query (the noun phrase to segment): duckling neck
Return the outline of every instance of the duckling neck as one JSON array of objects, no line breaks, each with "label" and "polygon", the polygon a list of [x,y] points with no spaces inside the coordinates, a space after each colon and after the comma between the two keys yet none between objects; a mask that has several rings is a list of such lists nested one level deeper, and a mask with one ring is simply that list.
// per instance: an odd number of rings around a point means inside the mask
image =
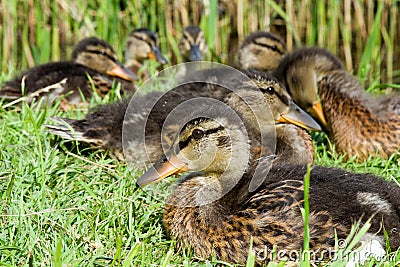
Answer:
[{"label": "duckling neck", "polygon": [[224,213],[224,209],[220,209],[219,204],[224,198],[238,182],[240,179],[239,175],[229,171],[224,172],[226,173],[210,173],[196,172],[185,176],[182,181],[180,181],[168,199],[166,203],[175,206],[178,208],[183,207],[198,207],[201,209],[212,207],[214,207],[218,213]]},{"label": "duckling neck", "polygon": [[169,216],[176,217],[174,214],[187,213],[188,222],[193,219],[202,221],[202,223],[208,227],[219,227],[226,216],[232,213],[232,211],[237,205],[239,200],[237,187],[241,188],[243,183],[242,177],[246,177],[242,173],[237,174],[227,170],[225,173],[207,173],[207,176],[202,173],[193,173],[185,177],[183,181],[179,183],[167,200],[167,205],[171,207],[165,216]]},{"label": "duckling neck", "polygon": [[276,130],[277,141],[276,146],[276,158],[275,162],[283,162],[295,164],[312,164],[314,159],[314,146],[310,134],[305,130],[292,124],[284,124],[282,125],[277,125]]},{"label": "duckling neck", "polygon": [[138,74],[139,70],[143,67],[143,62],[140,62],[136,59],[128,59],[125,64],[125,67],[129,68],[133,73]]},{"label": "duckling neck", "polygon": [[374,105],[370,98],[366,95],[357,80],[344,70],[340,70],[336,71],[333,71],[321,78],[318,82],[318,89],[325,115],[327,116],[328,124],[333,123],[332,119],[339,119],[338,116],[344,118],[356,112],[368,113],[372,113],[374,109]]}]

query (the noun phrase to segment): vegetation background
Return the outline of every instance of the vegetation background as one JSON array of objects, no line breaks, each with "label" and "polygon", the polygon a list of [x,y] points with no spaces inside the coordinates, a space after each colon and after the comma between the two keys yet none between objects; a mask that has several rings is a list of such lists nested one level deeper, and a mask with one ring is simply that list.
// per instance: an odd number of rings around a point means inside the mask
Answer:
[{"label": "vegetation background", "polygon": [[[76,1],[64,0],[0,0],[0,83],[11,78],[22,70],[45,62],[69,59],[74,45],[84,37],[97,36],[109,42],[122,58],[126,38],[130,31],[139,27],[145,27],[158,32],[163,52],[173,64],[181,62],[178,46],[184,27],[192,24],[202,26],[210,51],[205,59],[230,64],[236,63],[238,47],[246,35],[256,30],[268,30],[281,36],[290,50],[306,45],[324,47],[340,57],[349,71],[358,77],[368,90],[384,93],[397,89],[400,82],[400,33],[399,17],[400,1],[390,0],[381,1],[365,0],[322,1],[303,0],[273,1],[238,0],[234,1],[199,0],[155,1],[101,0]],[[43,131],[42,124],[48,123],[51,116],[78,118],[84,116],[86,110],[62,112],[56,107],[44,109],[26,105],[5,110],[0,101],[0,266],[201,266],[228,265],[212,259],[205,260],[196,258],[190,249],[179,249],[166,235],[161,222],[163,205],[136,188],[135,181],[142,171],[131,170],[123,163],[112,160],[105,153],[88,150],[83,146],[61,142]],[[400,182],[400,156],[395,154],[389,160],[371,159],[362,163],[347,161],[331,152],[322,142],[328,143],[323,133],[314,136],[317,143],[316,164],[344,168],[358,172],[372,172],[395,182]],[[400,253],[392,252],[386,262],[366,265],[395,266],[400,262]],[[102,99],[92,99],[92,106],[118,99],[118,94]]]},{"label": "vegetation background", "polygon": [[162,50],[170,59],[171,64],[180,62],[178,44],[182,34],[182,28],[194,24],[203,28],[211,52],[208,60],[231,64],[236,60],[238,46],[247,34],[257,30],[268,30],[281,36],[287,44],[289,50],[306,45],[315,45],[326,48],[341,58],[348,69],[367,81],[378,81],[386,83],[400,83],[400,61],[395,59],[400,57],[400,35],[399,12],[400,2],[396,0],[375,1],[371,0],[315,1],[307,0],[270,1],[240,0],[233,1],[219,0],[177,0],[131,1],[127,0],[83,1],[55,0],[10,0],[0,2],[0,57],[3,73],[9,73],[53,60],[64,60],[69,58],[74,45],[84,37],[95,36],[105,39],[122,55],[126,38],[130,31],[139,27],[145,27],[157,32],[160,37]]}]

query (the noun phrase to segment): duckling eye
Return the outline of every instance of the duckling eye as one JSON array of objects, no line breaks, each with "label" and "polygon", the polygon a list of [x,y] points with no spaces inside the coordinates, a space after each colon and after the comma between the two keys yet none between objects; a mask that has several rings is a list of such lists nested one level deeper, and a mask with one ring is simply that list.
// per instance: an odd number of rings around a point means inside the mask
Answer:
[{"label": "duckling eye", "polygon": [[105,50],[101,50],[100,54],[101,52],[101,55],[105,55],[106,54]]},{"label": "duckling eye", "polygon": [[160,159],[161,163],[165,163],[169,160],[168,159],[165,155],[161,158],[161,161]]},{"label": "duckling eye", "polygon": [[193,129],[192,135],[195,140],[197,140],[201,139],[204,135],[204,131],[203,131],[199,129],[195,129],[194,131]]},{"label": "duckling eye", "polygon": [[275,91],[274,87],[270,86],[266,88],[265,91],[269,94],[271,95],[275,93]]}]

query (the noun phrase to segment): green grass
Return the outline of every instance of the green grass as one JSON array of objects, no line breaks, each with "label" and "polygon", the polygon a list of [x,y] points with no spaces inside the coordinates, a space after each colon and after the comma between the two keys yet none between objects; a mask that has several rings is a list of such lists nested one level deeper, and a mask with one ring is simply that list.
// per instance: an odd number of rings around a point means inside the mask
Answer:
[{"label": "green grass", "polygon": [[[106,154],[75,143],[66,143],[43,131],[43,124],[50,123],[50,116],[82,118],[87,110],[60,112],[57,107],[41,109],[25,105],[4,110],[0,99],[0,266],[217,266],[231,266],[212,259],[206,260],[197,258],[189,248],[179,248],[167,237],[161,221],[163,205],[135,185],[135,181],[141,174],[141,170],[131,170],[123,163],[110,159]],[[327,1],[327,5],[309,0],[295,1],[264,1],[241,0],[219,6],[217,1],[209,1],[209,10],[202,17],[197,3],[189,3],[178,8],[167,1],[32,1],[13,0],[0,2],[0,59],[1,65],[0,84],[27,67],[50,61],[69,58],[73,47],[82,37],[95,35],[108,41],[116,49],[121,60],[127,34],[134,28],[145,27],[158,31],[162,51],[171,62],[180,62],[178,45],[182,28],[192,23],[202,25],[211,52],[204,59],[232,63],[236,60],[227,48],[237,46],[244,36],[257,29],[272,30],[280,33],[291,49],[301,45],[319,45],[335,53],[344,61],[345,65],[373,90],[379,89],[381,83],[389,84],[400,81],[400,62],[395,60],[400,54],[399,38],[398,1],[375,6],[373,1]],[[372,158],[360,164],[332,153],[324,134],[313,134],[317,144],[316,164],[347,169],[355,172],[372,173],[400,184],[400,155],[394,155],[389,159]],[[395,262],[400,262],[400,253],[392,252],[390,262],[380,263],[376,266],[395,266]],[[93,99],[91,107],[120,98],[117,93],[102,100]],[[152,74],[158,65],[153,61],[146,64]],[[250,252],[247,266],[253,266],[254,255]],[[270,263],[269,266],[282,266],[284,263]],[[219,7],[226,11],[219,15]],[[341,264],[336,262],[330,265],[337,266]]]},{"label": "green grass", "polygon": [[[31,261],[34,266],[44,265],[65,266],[66,262],[74,266],[90,266],[94,264],[106,266],[123,264],[133,258],[136,266],[163,266],[167,266],[170,261],[183,262],[182,255],[173,253],[173,243],[166,237],[161,222],[162,203],[158,203],[150,198],[146,193],[136,187],[135,180],[141,173],[137,170],[131,171],[125,164],[111,160],[105,155],[99,152],[77,151],[68,154],[62,147],[54,143],[54,137],[45,133],[41,127],[42,123],[49,123],[48,117],[62,115],[54,108],[47,110],[33,109],[25,105],[18,111],[1,111],[0,119],[2,123],[0,148],[0,190],[1,194],[0,211],[0,264],[8,264],[12,266],[28,265]],[[80,116],[70,113],[63,116]]]}]

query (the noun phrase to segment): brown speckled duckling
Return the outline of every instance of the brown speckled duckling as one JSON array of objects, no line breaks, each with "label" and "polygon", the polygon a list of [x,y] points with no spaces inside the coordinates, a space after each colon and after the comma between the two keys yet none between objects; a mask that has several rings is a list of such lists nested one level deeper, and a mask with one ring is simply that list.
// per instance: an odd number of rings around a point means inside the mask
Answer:
[{"label": "brown speckled duckling", "polygon": [[[235,87],[239,88],[236,94],[223,87],[198,83],[187,84],[178,87],[161,97],[162,92],[153,92],[143,96],[139,96],[137,103],[144,107],[153,108],[148,119],[141,115],[145,108],[135,107],[140,111],[126,114],[130,98],[111,104],[101,106],[88,113],[83,120],[59,119],[57,125],[47,125],[48,131],[69,140],[76,140],[109,150],[110,154],[124,161],[122,142],[122,130],[124,125],[131,135],[139,134],[137,129],[147,123],[146,132],[146,143],[151,162],[155,162],[163,153],[161,145],[161,131],[166,118],[176,106],[190,99],[197,97],[210,97],[224,102],[240,113],[245,114],[248,110],[244,109],[239,94],[250,102],[261,99],[254,97],[255,88],[259,88],[265,99],[264,103],[254,104],[260,108],[269,103],[277,128],[278,141],[276,150],[285,151],[291,155],[288,160],[292,159],[292,163],[311,163],[314,155],[313,144],[308,133],[300,129],[292,129],[283,127],[289,123],[297,124],[301,127],[319,130],[317,123],[296,106],[273,76],[261,72],[249,70],[244,72],[255,84],[240,83]],[[143,153],[143,141],[138,137],[132,136],[138,142],[130,148],[135,162],[147,162],[147,158]],[[288,140],[289,137],[279,137],[286,134],[299,141],[295,143],[285,141],[279,142],[279,140]],[[257,132],[257,126],[248,125],[252,132]],[[255,120],[249,115],[244,115],[246,121]],[[302,132],[304,138],[300,138],[300,134],[293,136],[293,132]],[[145,103],[153,103],[158,99],[160,99],[154,107]],[[173,129],[174,135],[177,129]]]},{"label": "brown speckled duckling", "polygon": [[111,90],[114,76],[129,81],[133,81],[138,78],[120,63],[112,47],[104,41],[94,37],[84,39],[78,43],[73,52],[72,57],[72,61],[60,62],[54,62],[40,65],[28,70],[15,79],[4,83],[0,92],[0,97],[8,99],[16,99],[36,92],[51,85],[58,84],[55,88],[45,91],[37,96],[45,98],[51,102],[63,95],[67,95],[64,99],[66,100],[65,104],[78,104],[82,103],[81,93],[86,100],[91,97],[94,89],[101,97],[105,95]]},{"label": "brown speckled duckling", "polygon": [[246,37],[241,46],[239,52],[239,64],[241,68],[246,69],[250,68],[268,72],[274,71],[287,51],[285,43],[281,39],[275,35],[269,32],[262,31],[258,31],[253,33]]},{"label": "brown speckled duckling", "polygon": [[[124,51],[124,55],[125,61],[124,65],[134,73],[137,74],[142,67],[145,60],[154,60],[162,64],[168,63],[164,56],[163,56],[159,47],[159,40],[157,34],[149,30],[144,28],[132,30],[129,35],[126,42],[126,47]],[[144,71],[140,74],[142,79],[147,79],[150,75]]]},{"label": "brown speckled duckling", "polygon": [[[271,258],[270,252],[275,245],[280,252],[286,250],[286,256],[293,251],[301,251],[303,244],[303,222],[301,211],[303,204],[303,179],[308,168],[301,165],[290,165],[283,161],[273,163],[272,169],[265,168],[263,184],[254,190],[250,190],[253,170],[249,155],[250,145],[241,125],[219,112],[219,116],[212,118],[199,117],[188,122],[182,129],[170,150],[148,171],[137,182],[141,186],[161,180],[176,173],[189,170],[191,172],[179,180],[166,201],[163,221],[168,234],[184,246],[190,246],[199,257],[206,258],[212,257],[231,263],[245,264],[252,240],[257,262],[265,264]],[[384,254],[385,241],[382,228],[382,220],[389,237],[391,247],[396,250],[400,245],[400,233],[398,229],[400,222],[400,188],[380,178],[367,174],[355,174],[337,169],[316,166],[312,169],[309,195],[310,207],[309,223],[310,241],[310,249],[320,257],[328,256],[327,250],[334,247],[336,233],[339,239],[346,238],[354,222],[360,219],[364,222],[373,214],[372,226],[362,239],[370,244],[368,251],[378,256]]]},{"label": "brown speckled duckling", "polygon": [[347,72],[340,61],[328,51],[320,48],[304,48],[287,55],[283,60],[274,74],[282,81],[297,104],[316,118],[321,124],[325,126],[329,137],[337,152],[345,154],[349,157],[357,156],[357,160],[361,161],[375,155],[386,158],[400,149],[400,109],[396,109],[400,102],[400,95],[389,98],[374,98],[366,93],[355,78]]}]

